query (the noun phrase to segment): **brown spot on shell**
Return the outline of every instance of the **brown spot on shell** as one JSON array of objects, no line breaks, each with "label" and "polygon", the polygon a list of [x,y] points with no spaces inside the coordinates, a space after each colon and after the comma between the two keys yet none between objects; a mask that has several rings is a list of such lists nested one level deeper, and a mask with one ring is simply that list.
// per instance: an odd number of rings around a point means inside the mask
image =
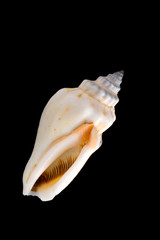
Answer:
[{"label": "brown spot on shell", "polygon": [[82,97],[83,94],[81,93],[77,95],[78,98]]},{"label": "brown spot on shell", "polygon": [[90,106],[95,107],[95,104],[93,103],[90,104],[92,105]]},{"label": "brown spot on shell", "polygon": [[106,117],[107,113],[105,107],[103,109],[103,113]]}]

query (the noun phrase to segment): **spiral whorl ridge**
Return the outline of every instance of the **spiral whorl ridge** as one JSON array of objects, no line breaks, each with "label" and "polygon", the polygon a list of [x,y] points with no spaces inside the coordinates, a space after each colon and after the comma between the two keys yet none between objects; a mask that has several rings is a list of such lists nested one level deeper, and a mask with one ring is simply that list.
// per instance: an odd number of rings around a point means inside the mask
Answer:
[{"label": "spiral whorl ridge", "polygon": [[119,100],[117,95],[120,89],[120,84],[121,84],[124,72],[122,71],[118,72],[116,72],[112,74],[109,74],[105,77],[99,76],[96,81],[85,80],[80,84],[79,88],[89,95],[90,95],[95,98],[99,101],[106,105],[111,106],[115,106],[118,102]]}]

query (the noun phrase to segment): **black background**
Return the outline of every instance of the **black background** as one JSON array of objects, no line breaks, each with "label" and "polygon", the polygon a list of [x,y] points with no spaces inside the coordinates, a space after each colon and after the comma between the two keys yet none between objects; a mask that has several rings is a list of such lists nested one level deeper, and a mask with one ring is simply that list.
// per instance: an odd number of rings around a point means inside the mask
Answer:
[{"label": "black background", "polygon": [[[76,233],[79,237],[84,236],[86,229],[90,233],[95,232],[99,238],[109,233],[116,234],[126,234],[126,228],[131,235],[142,228],[142,224],[147,216],[145,195],[148,184],[145,180],[145,168],[144,159],[138,154],[140,147],[139,132],[136,127],[137,121],[135,112],[140,110],[136,103],[134,85],[141,59],[142,43],[137,30],[137,24],[132,17],[131,12],[123,11],[123,6],[118,6],[103,12],[103,7],[95,11],[91,11],[92,5],[87,10],[78,14],[77,10],[72,12],[72,15],[59,11],[58,17],[55,11],[49,14],[30,8],[29,12],[21,11],[5,20],[6,24],[3,49],[5,53],[3,58],[4,72],[4,87],[5,97],[3,101],[7,107],[5,108],[4,115],[7,131],[5,143],[6,153],[5,181],[3,195],[5,202],[4,206],[7,217],[3,222],[11,227],[14,222],[16,226],[12,231],[13,235],[17,236],[21,235],[19,230],[23,231],[23,235],[41,234],[45,237],[53,237],[57,234],[60,238],[63,234],[70,237]],[[100,149],[93,154],[78,175],[66,189],[49,202],[43,202],[36,197],[22,196],[22,177],[23,171],[32,151],[42,110],[52,95],[62,88],[66,87],[75,88],[85,79],[95,80],[98,76],[103,76],[124,69],[124,76],[119,94],[120,101],[116,106],[116,121],[103,135],[103,143]],[[137,17],[141,12],[137,12]]]}]

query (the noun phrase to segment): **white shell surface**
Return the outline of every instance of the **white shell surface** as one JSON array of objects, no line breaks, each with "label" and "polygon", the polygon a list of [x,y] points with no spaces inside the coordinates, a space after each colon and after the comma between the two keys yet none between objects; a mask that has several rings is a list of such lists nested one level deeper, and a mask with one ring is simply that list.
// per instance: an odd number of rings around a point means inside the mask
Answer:
[{"label": "white shell surface", "polygon": [[[48,102],[42,114],[33,151],[31,156],[26,166],[23,176],[23,191],[24,195],[37,195],[44,201],[50,200],[67,186],[74,178],[92,153],[100,146],[101,134],[110,127],[115,120],[115,112],[114,107],[118,100],[117,93],[120,89],[119,86],[121,82],[122,73],[116,73],[114,77],[100,77],[95,81],[84,80],[78,88],[65,88],[58,91]],[[93,124],[94,127],[91,133],[94,132],[94,136],[97,142],[94,148],[89,148],[86,144],[75,162],[60,179],[56,184],[45,191],[38,191],[34,194],[31,190],[38,176],[36,176],[40,168],[40,160],[49,147],[57,140],[72,133],[73,130],[86,123]],[[65,148],[62,142],[62,148]]]}]

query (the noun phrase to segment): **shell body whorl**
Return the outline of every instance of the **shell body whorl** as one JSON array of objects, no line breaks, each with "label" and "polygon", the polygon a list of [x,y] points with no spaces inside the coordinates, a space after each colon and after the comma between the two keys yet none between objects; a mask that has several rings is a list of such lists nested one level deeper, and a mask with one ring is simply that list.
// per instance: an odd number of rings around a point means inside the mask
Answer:
[{"label": "shell body whorl", "polygon": [[101,146],[102,138],[101,140],[102,133],[108,129],[112,125],[115,120],[115,106],[118,101],[118,93],[123,75],[123,72],[115,72],[117,73],[107,75],[106,77],[99,77],[96,81],[85,80],[80,84],[78,88],[64,88],[55,93],[48,102],[42,114],[39,125],[35,143],[31,156],[25,168],[23,175],[23,194],[38,196],[43,201],[47,201],[52,199],[64,189],[76,176],[90,156]]}]

